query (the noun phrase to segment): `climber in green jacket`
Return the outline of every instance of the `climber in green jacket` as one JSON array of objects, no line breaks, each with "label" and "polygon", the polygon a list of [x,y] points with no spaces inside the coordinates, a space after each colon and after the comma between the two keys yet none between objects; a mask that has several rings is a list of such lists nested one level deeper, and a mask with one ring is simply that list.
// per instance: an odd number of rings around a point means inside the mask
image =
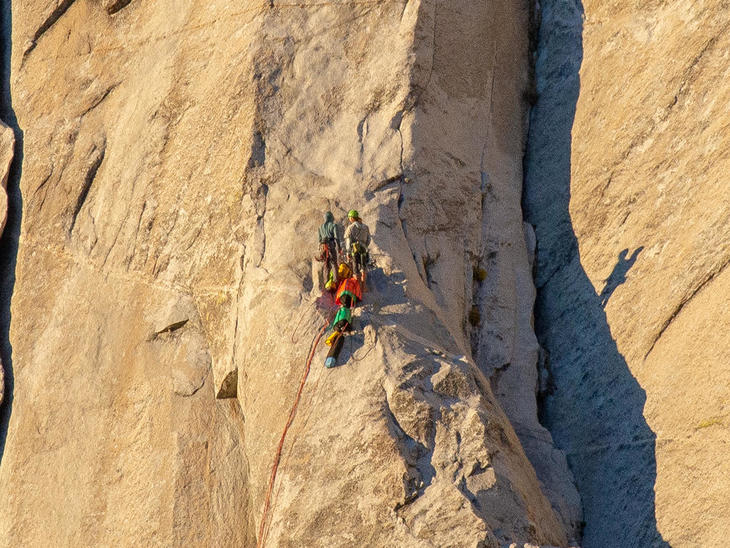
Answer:
[{"label": "climber in green jacket", "polygon": [[345,306],[341,306],[338,310],[336,315],[332,323],[331,327],[333,331],[331,335],[327,338],[326,343],[330,349],[325,360],[325,367],[330,368],[335,367],[338,358],[343,346],[345,332],[350,330],[352,325],[352,308]]},{"label": "climber in green jacket", "polygon": [[337,284],[338,255],[342,255],[342,235],[340,227],[335,223],[333,213],[328,210],[325,214],[325,221],[319,228],[318,234],[320,247],[320,253],[318,260],[324,261],[324,267],[323,271],[325,283],[325,289],[334,289]]}]

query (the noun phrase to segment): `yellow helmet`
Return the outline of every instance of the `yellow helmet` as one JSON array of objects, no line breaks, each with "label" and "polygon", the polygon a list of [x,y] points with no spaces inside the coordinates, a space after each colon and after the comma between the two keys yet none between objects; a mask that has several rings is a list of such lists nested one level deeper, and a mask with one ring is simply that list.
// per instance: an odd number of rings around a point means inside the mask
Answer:
[{"label": "yellow helmet", "polygon": [[342,279],[351,277],[351,271],[348,265],[344,263],[341,263],[338,268],[338,277]]}]

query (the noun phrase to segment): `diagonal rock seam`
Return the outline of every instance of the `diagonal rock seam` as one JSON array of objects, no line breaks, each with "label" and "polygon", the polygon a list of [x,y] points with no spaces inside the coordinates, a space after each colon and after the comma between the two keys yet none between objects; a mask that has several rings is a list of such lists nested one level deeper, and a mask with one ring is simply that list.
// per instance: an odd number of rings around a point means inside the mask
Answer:
[{"label": "diagonal rock seam", "polygon": [[79,214],[85,203],[92,185],[103,162],[106,151],[106,140],[100,146],[94,145],[89,155],[91,159],[85,175],[83,183],[72,212],[70,225],[68,229],[68,235],[71,236]]},{"label": "diagonal rock seam", "polygon": [[23,62],[27,58],[30,53],[34,50],[41,37],[67,12],[70,7],[74,4],[75,0],[61,0],[36,30],[29,44],[26,48],[23,54]]},{"label": "diagonal rock seam", "polygon": [[653,350],[657,343],[665,332],[675,319],[681,312],[685,306],[709,284],[722,273],[730,264],[730,258],[726,258],[714,268],[710,269],[696,285],[680,301],[664,322],[653,339],[649,348],[644,355],[645,361]]}]

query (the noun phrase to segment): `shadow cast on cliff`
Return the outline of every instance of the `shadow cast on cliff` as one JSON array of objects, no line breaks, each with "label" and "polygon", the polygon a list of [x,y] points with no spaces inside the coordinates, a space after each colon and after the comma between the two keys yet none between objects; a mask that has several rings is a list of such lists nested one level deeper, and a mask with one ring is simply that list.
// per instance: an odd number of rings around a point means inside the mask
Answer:
[{"label": "shadow cast on cliff", "polygon": [[601,295],[597,294],[582,266],[569,211],[571,176],[572,131],[580,89],[579,71],[583,60],[583,7],[580,0],[547,0],[543,4],[536,69],[539,98],[531,113],[528,147],[525,159],[525,185],[523,203],[526,218],[536,229],[538,244],[536,282],[538,293],[535,309],[536,330],[540,343],[548,351],[552,390],[542,400],[541,421],[551,432],[557,445],[565,451],[583,501],[584,517],[583,548],[668,546],[657,529],[654,486],[656,481],[655,435],[642,414],[647,396],[631,372],[611,333],[604,307],[613,290],[623,281],[632,261],[620,256],[615,274]]},{"label": "shadow cast on cliff", "polygon": [[629,255],[629,248],[625,249],[620,252],[618,257],[617,262],[608,278],[605,280],[605,284],[599,296],[602,307],[606,306],[610,298],[615,290],[626,281],[628,272],[637,259],[644,247],[640,246]]},{"label": "shadow cast on cliff", "polygon": [[12,411],[14,384],[12,349],[10,338],[11,303],[15,282],[15,273],[21,224],[22,208],[22,198],[20,190],[20,182],[23,159],[23,133],[19,126],[13,109],[10,83],[12,40],[12,1],[2,0],[0,4],[0,20],[2,27],[2,94],[0,98],[0,116],[5,123],[12,128],[15,136],[15,144],[14,155],[10,169],[7,184],[8,204],[7,221],[0,243],[0,354],[5,377],[4,398],[0,408],[0,465],[3,458],[10,416]]}]

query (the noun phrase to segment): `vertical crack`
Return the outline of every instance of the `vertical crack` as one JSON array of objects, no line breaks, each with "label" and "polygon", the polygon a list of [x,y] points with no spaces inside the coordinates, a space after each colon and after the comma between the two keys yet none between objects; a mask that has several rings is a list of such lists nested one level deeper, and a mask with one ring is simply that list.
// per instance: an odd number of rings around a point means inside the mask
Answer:
[{"label": "vertical crack", "polygon": [[13,130],[15,138],[14,153],[8,176],[7,186],[8,204],[6,225],[0,241],[0,355],[4,372],[4,390],[3,399],[0,405],[0,464],[4,453],[7,431],[13,403],[14,382],[12,346],[9,333],[11,318],[11,300],[14,290],[22,211],[22,195],[20,189],[24,150],[23,133],[20,127],[12,105],[11,85],[12,17],[11,0],[0,0],[0,18],[1,24],[0,47],[2,63],[0,105],[0,118]]}]

